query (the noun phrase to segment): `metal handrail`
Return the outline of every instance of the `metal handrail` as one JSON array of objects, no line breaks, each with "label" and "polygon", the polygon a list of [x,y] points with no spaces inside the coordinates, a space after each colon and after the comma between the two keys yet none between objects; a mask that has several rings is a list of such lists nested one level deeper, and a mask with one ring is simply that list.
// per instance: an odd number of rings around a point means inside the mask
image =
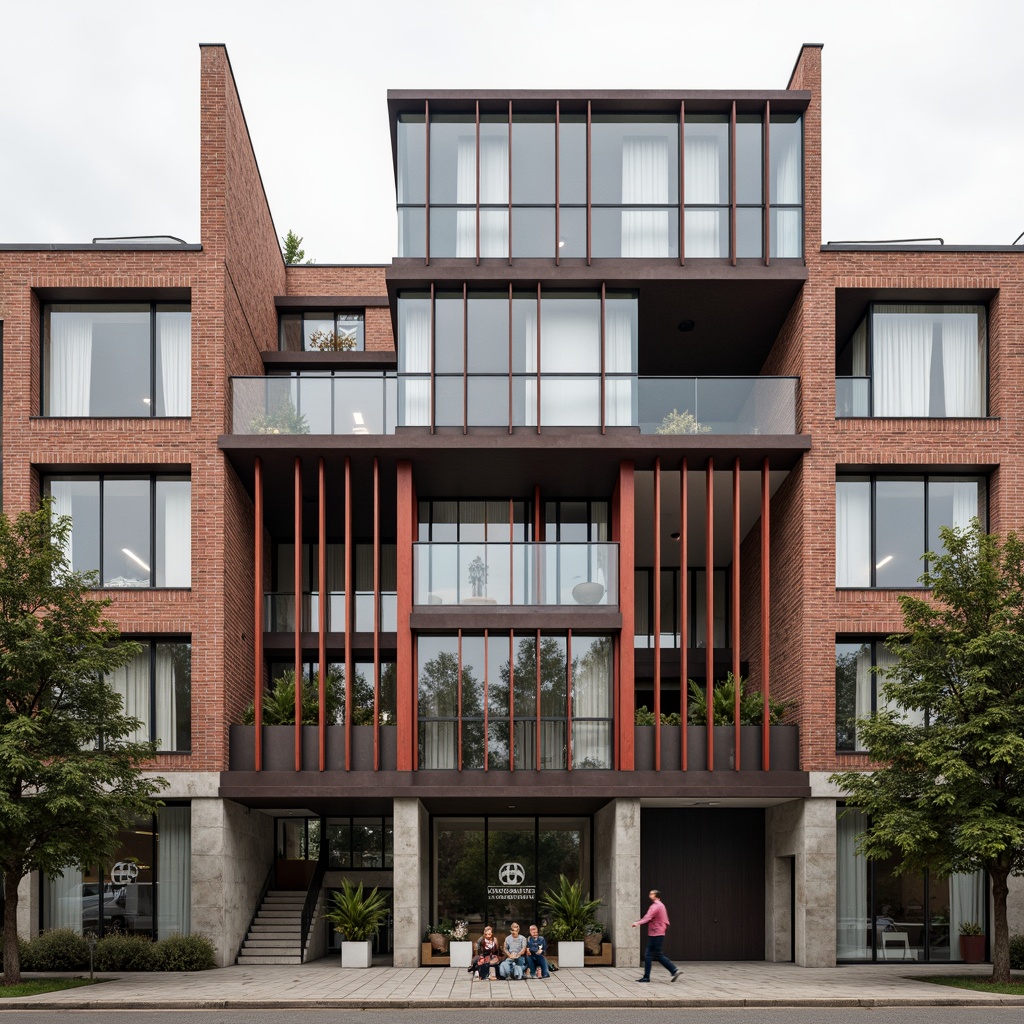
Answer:
[{"label": "metal handrail", "polygon": [[313,914],[316,907],[327,868],[325,858],[321,856],[318,860],[316,868],[310,881],[303,907],[300,926],[300,961],[304,963],[308,944],[309,932],[313,924]]}]

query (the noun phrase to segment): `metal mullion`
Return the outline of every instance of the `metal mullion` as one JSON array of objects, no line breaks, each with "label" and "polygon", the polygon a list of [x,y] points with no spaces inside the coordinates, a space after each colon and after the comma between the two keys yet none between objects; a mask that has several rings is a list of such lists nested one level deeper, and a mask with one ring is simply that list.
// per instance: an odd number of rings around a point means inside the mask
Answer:
[{"label": "metal mullion", "polygon": [[263,584],[263,485],[262,460],[256,455],[254,467],[254,648],[254,722],[255,726],[254,763],[254,771],[262,771],[262,690],[264,617],[263,613],[264,597],[262,588]]},{"label": "metal mullion", "polygon": [[680,682],[681,698],[681,770],[686,771],[688,766],[688,672],[689,622],[688,517],[688,466],[687,459],[684,455],[680,470],[680,644],[681,666]]},{"label": "metal mullion", "polygon": [[373,635],[374,711],[373,715],[374,733],[374,772],[380,769],[379,745],[380,735],[380,660],[381,606],[380,563],[381,552],[380,529],[380,498],[379,459],[376,455],[373,460],[373,490],[374,536],[373,570],[374,578],[374,628]]},{"label": "metal mullion", "polygon": [[475,256],[475,265],[480,266],[480,105],[478,99],[475,105],[476,151],[475,156],[476,189],[475,234],[476,251]]},{"label": "metal mullion", "polygon": [[513,288],[510,280],[508,288],[508,404],[508,434],[513,434],[513,404],[514,398],[513,383]]},{"label": "metal mullion", "polygon": [[555,108],[555,228],[555,267],[560,266],[560,101],[556,99]]},{"label": "metal mullion", "polygon": [[770,101],[766,99],[763,117],[763,166],[762,171],[764,260],[766,266],[770,266],[771,230],[770,217]]},{"label": "metal mullion", "polygon": [[[509,772],[515,771],[514,739],[514,675],[510,670],[509,700],[508,715],[509,741]],[[510,655],[509,662],[510,668],[514,660],[511,640],[509,649]]]},{"label": "metal mullion", "polygon": [[[679,118],[679,194],[678,198],[679,210],[679,242],[680,266],[685,265],[685,213],[684,209],[685,185],[685,102],[681,100]],[[685,720],[683,726],[685,730]]]},{"label": "metal mullion", "polygon": [[736,104],[735,99],[731,105],[730,116],[729,137],[729,253],[731,265],[735,266],[737,261],[736,252],[736,220],[737,216],[736,197]]},{"label": "metal mullion", "polygon": [[435,420],[436,380],[435,339],[436,293],[435,282],[430,283],[430,350],[429,354],[430,362],[430,432],[434,435],[436,428]]},{"label": "metal mullion", "polygon": [[714,576],[713,518],[714,512],[714,471],[713,456],[707,460],[705,489],[706,519],[705,550],[705,577],[706,626],[705,631],[706,653],[705,660],[706,680],[705,685],[706,697],[707,771],[714,771],[713,693],[714,689],[714,624],[713,620]]},{"label": "metal mullion", "polygon": [[508,108],[508,212],[508,265],[512,266],[512,188],[513,144],[512,135],[513,115],[512,110],[513,104],[510,98]]},{"label": "metal mullion", "polygon": [[586,238],[586,250],[587,266],[591,266],[592,258],[592,103],[589,99],[587,103],[586,126]]},{"label": "metal mullion", "polygon": [[540,281],[537,285],[537,313],[536,336],[536,432],[539,436],[541,432],[541,336],[542,323],[541,298],[542,294]]},{"label": "metal mullion", "polygon": [[457,646],[458,669],[457,676],[457,716],[456,720],[457,734],[457,768],[461,772],[463,765],[462,736],[462,679],[463,667],[462,646],[463,632],[461,627],[458,631]]},{"label": "metal mullion", "polygon": [[653,541],[654,549],[653,594],[654,658],[653,672],[654,676],[654,692],[653,696],[655,733],[654,762],[654,771],[660,771],[661,735],[661,631],[660,626],[661,600],[660,559],[661,555],[660,544],[661,465],[659,456],[654,459],[653,482]]},{"label": "metal mullion", "polygon": [[606,319],[606,282],[602,281],[600,297],[601,306],[600,327],[600,362],[601,370],[600,393],[600,419],[602,436],[606,433]]},{"label": "metal mullion", "polygon": [[151,303],[150,308],[150,412],[150,418],[156,417],[156,303]]},{"label": "metal mullion", "polygon": [[[567,695],[566,746],[567,759],[566,770],[571,771],[573,767],[572,748],[572,688],[573,684],[572,671],[572,630],[568,629],[566,638],[567,642],[566,673]],[[538,641],[538,665],[540,654],[540,645]]]},{"label": "metal mullion", "polygon": [[733,492],[732,553],[733,557],[731,598],[732,612],[731,632],[732,636],[732,667],[734,682],[734,725],[735,747],[734,770],[741,771],[740,695],[740,610],[739,603],[740,581],[740,515],[741,507],[740,484],[740,460],[737,454],[733,464]]},{"label": "metal mullion", "polygon": [[353,640],[355,604],[353,564],[354,552],[353,536],[351,460],[347,455],[344,460],[344,501],[345,587],[346,592],[345,609],[345,771],[351,771],[353,668]]},{"label": "metal mullion", "polygon": [[[488,705],[489,697],[489,630],[485,628],[484,633],[484,677],[483,700],[483,769],[486,773],[489,769]],[[512,677],[512,663],[510,657],[510,688]]]},{"label": "metal mullion", "polygon": [[318,657],[319,661],[318,684],[318,724],[319,770],[324,772],[326,765],[326,688],[327,684],[326,653],[327,608],[326,577],[326,486],[325,459],[321,456],[318,463],[318,588],[319,595],[318,606]]},{"label": "metal mullion", "polygon": [[151,473],[149,481],[150,500],[149,519],[150,533],[149,544],[150,584],[150,588],[155,588],[157,575],[156,554],[157,547],[156,536],[156,476]]},{"label": "metal mullion", "polygon": [[[541,750],[542,736],[542,690],[539,669],[536,674],[535,713],[535,770],[540,771],[542,766]],[[513,649],[510,640],[510,652]]]},{"label": "metal mullion", "polygon": [[761,526],[761,647],[763,704],[762,725],[762,770],[768,771],[770,767],[770,731],[769,727],[770,669],[770,483],[769,458],[765,456],[762,465]]},{"label": "metal mullion", "polygon": [[876,486],[877,480],[873,473],[869,478],[869,490],[870,512],[869,520],[870,526],[870,549],[869,554],[870,586],[874,589],[877,585],[877,569],[876,564],[877,556],[876,549],[877,539],[876,520],[877,498]]},{"label": "metal mullion", "polygon": [[425,139],[425,262],[425,266],[429,266],[430,260],[430,139],[431,135],[430,126],[429,100],[424,100]]},{"label": "metal mullion", "polygon": [[155,745],[157,741],[155,716],[156,696],[155,676],[156,660],[156,642],[150,638],[147,642],[149,650],[149,706],[148,710],[149,730],[149,741]]},{"label": "metal mullion", "polygon": [[293,564],[295,599],[294,650],[293,654],[294,660],[295,686],[294,766],[296,772],[301,771],[301,740],[302,718],[301,708],[302,660],[301,634],[302,618],[301,598],[302,588],[302,562],[301,558],[302,536],[302,499],[301,458],[296,455],[293,472],[294,518],[294,541]]},{"label": "metal mullion", "polygon": [[464,436],[468,431],[468,313],[468,290],[467,283],[463,282],[463,370],[463,430]]}]

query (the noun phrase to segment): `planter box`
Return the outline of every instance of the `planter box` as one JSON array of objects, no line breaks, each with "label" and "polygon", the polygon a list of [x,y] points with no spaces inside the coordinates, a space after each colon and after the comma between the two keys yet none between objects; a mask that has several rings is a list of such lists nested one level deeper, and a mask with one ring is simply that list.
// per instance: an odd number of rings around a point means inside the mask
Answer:
[{"label": "planter box", "polygon": [[584,943],[580,941],[558,941],[556,960],[559,968],[584,968]]},{"label": "planter box", "polygon": [[979,963],[984,962],[986,937],[984,935],[976,936],[960,935],[959,940],[961,959],[967,963]]},{"label": "planter box", "polygon": [[473,943],[469,941],[456,941],[454,940],[449,943],[449,957],[451,966],[459,968],[468,969],[472,962],[473,950]]},{"label": "planter box", "polygon": [[450,955],[435,955],[431,944],[429,941],[421,943],[421,966],[427,967],[440,966],[448,966],[450,963]]},{"label": "planter box", "polygon": [[[264,726],[262,733],[263,771],[295,772],[295,727],[288,726]],[[230,730],[229,768],[233,771],[253,771],[255,766],[255,726],[231,725]],[[352,769],[362,771],[373,771],[373,726],[352,726]],[[345,752],[345,726],[330,725],[325,727],[325,756],[327,770],[343,770]],[[302,726],[302,771],[319,772],[319,726]],[[380,770],[395,770],[398,731],[395,726],[381,726],[379,732]]]},{"label": "planter box", "polygon": [[[770,769],[778,771],[799,771],[799,731],[797,726],[771,726],[769,730],[770,752]],[[762,726],[740,726],[741,771],[762,771]],[[731,726],[715,726],[714,731],[714,771],[732,771],[735,765],[735,728]],[[635,771],[655,771],[655,726],[634,726]],[[707,727],[691,725],[687,727],[687,770],[692,771],[707,771]],[[681,728],[677,726],[661,726],[661,771],[681,771]]]},{"label": "planter box", "polygon": [[362,942],[356,942],[342,941],[341,946],[341,967],[346,968],[370,968],[372,961],[372,943],[370,939]]},{"label": "planter box", "polygon": [[613,963],[613,948],[612,943],[607,942],[603,942],[601,946],[601,953],[596,956],[585,952],[584,959],[585,966],[611,966]]}]

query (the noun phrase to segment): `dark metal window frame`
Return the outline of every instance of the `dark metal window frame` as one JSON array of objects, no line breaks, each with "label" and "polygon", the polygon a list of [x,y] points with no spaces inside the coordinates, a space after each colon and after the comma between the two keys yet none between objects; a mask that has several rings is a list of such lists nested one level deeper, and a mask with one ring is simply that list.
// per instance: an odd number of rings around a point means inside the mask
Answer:
[{"label": "dark metal window frame", "polygon": [[[291,352],[295,351],[321,353],[316,349],[305,349],[304,344],[305,340],[304,325],[308,315],[315,313],[330,313],[337,333],[338,315],[357,315],[362,325],[362,334],[361,343],[356,348],[345,350],[338,350],[338,355],[347,352],[365,351],[366,314],[365,308],[355,307],[338,307],[322,306],[315,309],[302,310],[284,309],[278,311],[278,351]],[[298,317],[303,337],[303,348],[297,350],[284,348],[284,326],[286,318]],[[331,354],[331,350],[327,350],[324,354]]]}]

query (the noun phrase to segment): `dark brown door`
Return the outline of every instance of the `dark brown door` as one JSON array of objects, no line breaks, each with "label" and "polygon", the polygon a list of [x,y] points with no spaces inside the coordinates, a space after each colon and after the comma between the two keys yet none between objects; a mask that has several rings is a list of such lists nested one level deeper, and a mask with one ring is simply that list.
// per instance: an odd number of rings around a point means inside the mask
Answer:
[{"label": "dark brown door", "polygon": [[641,816],[641,896],[644,913],[649,904],[647,893],[652,887],[660,890],[671,920],[664,947],[668,957],[678,960],[763,960],[765,951],[764,812],[760,809],[643,809]]}]

